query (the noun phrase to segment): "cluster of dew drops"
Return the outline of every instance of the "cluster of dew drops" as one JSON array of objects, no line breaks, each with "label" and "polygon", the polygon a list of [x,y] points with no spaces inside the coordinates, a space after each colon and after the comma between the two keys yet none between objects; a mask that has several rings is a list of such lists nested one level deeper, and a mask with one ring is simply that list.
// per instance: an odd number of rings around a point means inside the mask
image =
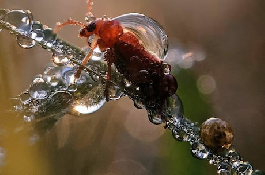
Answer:
[{"label": "cluster of dew drops", "polygon": [[[106,64],[102,61],[103,53],[94,51],[93,55],[78,80],[74,83],[74,75],[78,67],[81,63],[87,51],[75,47],[60,39],[54,34],[52,30],[38,21],[33,21],[33,16],[30,11],[24,10],[12,10],[0,9],[0,31],[5,28],[11,33],[16,35],[17,43],[23,48],[28,49],[38,45],[47,50],[52,52],[53,63],[47,66],[43,73],[36,76],[29,88],[16,97],[10,100],[14,111],[21,113],[25,122],[30,122],[51,115],[55,115],[58,113],[69,113],[77,115],[91,113],[99,109],[106,102],[104,93],[106,80]],[[220,154],[210,149],[202,143],[200,136],[200,129],[197,124],[184,117],[182,102],[178,95],[173,95],[167,99],[167,105],[162,113],[168,117],[166,124],[167,128],[171,130],[174,138],[178,141],[185,141],[191,143],[191,153],[195,158],[209,161],[209,163],[217,166],[217,173],[222,175],[239,174],[259,175],[264,174],[259,170],[254,170],[251,164],[243,161],[239,154],[231,147]],[[119,73],[114,70],[112,80],[114,82],[110,88],[109,99],[116,100],[125,95],[129,96],[134,102],[136,108],[144,108],[138,88],[133,85],[125,79]],[[148,116],[151,123],[158,124],[163,123],[159,114],[154,111],[148,110]],[[142,18],[142,15],[130,14],[126,18]],[[137,23],[127,23],[127,25],[137,26]]]}]

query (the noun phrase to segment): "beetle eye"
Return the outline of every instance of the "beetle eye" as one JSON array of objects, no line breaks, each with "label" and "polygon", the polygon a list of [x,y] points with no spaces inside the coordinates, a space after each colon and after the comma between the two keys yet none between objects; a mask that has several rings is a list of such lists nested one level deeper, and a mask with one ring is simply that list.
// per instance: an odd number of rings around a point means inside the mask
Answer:
[{"label": "beetle eye", "polygon": [[96,28],[96,22],[95,21],[91,22],[89,25],[88,24],[86,28],[88,32],[93,32]]}]

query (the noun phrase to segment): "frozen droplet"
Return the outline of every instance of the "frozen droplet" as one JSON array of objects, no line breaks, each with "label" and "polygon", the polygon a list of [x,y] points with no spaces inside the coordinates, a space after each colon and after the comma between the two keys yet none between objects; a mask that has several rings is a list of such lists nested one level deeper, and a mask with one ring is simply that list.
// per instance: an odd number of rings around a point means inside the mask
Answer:
[{"label": "frozen droplet", "polygon": [[21,47],[25,49],[28,49],[33,47],[34,45],[35,47],[36,42],[32,39],[27,36],[23,35],[18,35],[17,38],[17,42],[19,45]]},{"label": "frozen droplet", "polygon": [[178,141],[190,141],[190,139],[189,135],[184,132],[185,131],[173,129],[172,132],[173,137]]},{"label": "frozen droplet", "polygon": [[159,59],[164,60],[168,50],[168,38],[162,26],[156,21],[151,18],[146,16],[142,14],[134,13],[128,13],[130,14],[126,14],[113,18],[120,21],[123,27],[136,35],[139,39],[145,48],[147,50],[157,56]]},{"label": "frozen droplet", "polygon": [[163,122],[161,114],[158,113],[154,110],[148,110],[148,115],[149,121],[156,125],[162,124]]},{"label": "frozen droplet", "polygon": [[39,82],[41,83],[36,83],[31,85],[29,89],[29,93],[32,98],[37,99],[43,99],[47,98],[50,93],[50,90],[48,84],[45,82]]},{"label": "frozen droplet", "polygon": [[27,34],[31,31],[32,27],[32,22],[33,18],[31,12],[27,10],[14,10],[10,11],[5,15],[4,20],[10,24],[17,30],[22,34]]},{"label": "frozen droplet", "polygon": [[198,159],[206,159],[208,157],[209,153],[208,149],[201,143],[199,142],[194,142],[191,146],[191,152],[194,157]]},{"label": "frozen droplet", "polygon": [[237,174],[242,175],[251,175],[253,170],[252,166],[247,162],[243,162],[239,164],[236,170]]},{"label": "frozen droplet", "polygon": [[54,52],[52,56],[53,61],[56,65],[63,66],[61,65],[66,65],[69,61],[66,55],[62,53],[58,53]]},{"label": "frozen droplet", "polygon": [[112,100],[116,100],[120,99],[123,94],[124,94],[123,91],[117,86],[112,84],[106,87],[108,88],[106,90],[108,95],[108,99]]},{"label": "frozen droplet", "polygon": [[33,113],[25,113],[23,116],[24,123],[25,122],[32,122],[35,118],[35,117]]},{"label": "frozen droplet", "polygon": [[218,164],[217,169],[217,173],[220,175],[230,175],[231,173],[231,165],[227,162],[222,162]]}]

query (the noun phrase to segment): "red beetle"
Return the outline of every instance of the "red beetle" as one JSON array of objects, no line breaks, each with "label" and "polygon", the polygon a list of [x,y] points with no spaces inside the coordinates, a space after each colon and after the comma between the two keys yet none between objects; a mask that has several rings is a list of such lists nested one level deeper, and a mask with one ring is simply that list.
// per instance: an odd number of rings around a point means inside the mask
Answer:
[{"label": "red beetle", "polygon": [[[93,35],[95,36],[92,42],[90,52],[86,56],[80,68],[75,75],[76,78],[79,78],[82,69],[88,61],[96,47],[99,47],[102,52],[105,52],[104,57],[108,65],[108,71],[107,80],[111,80],[111,65],[114,64],[119,72],[124,75],[124,77],[132,83],[139,87],[139,89],[145,97],[148,104],[145,104],[147,108],[149,104],[158,109],[162,107],[166,98],[172,95],[176,92],[178,85],[176,79],[170,74],[165,72],[165,64],[153,54],[149,53],[139,41],[139,39],[131,32],[126,30],[117,19],[104,19],[100,18],[91,21],[86,25],[70,19],[64,23],[59,25],[55,29],[56,33],[62,26],[71,24],[83,26],[78,36],[87,38]],[[91,16],[92,0],[88,0],[88,15]]]}]

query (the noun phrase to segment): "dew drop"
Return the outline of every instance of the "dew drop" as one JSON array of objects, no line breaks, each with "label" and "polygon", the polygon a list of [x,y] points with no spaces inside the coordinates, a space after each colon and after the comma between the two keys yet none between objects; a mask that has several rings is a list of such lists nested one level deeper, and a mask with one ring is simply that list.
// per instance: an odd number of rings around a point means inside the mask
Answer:
[{"label": "dew drop", "polygon": [[209,153],[208,149],[201,143],[197,142],[194,142],[191,146],[191,152],[194,157],[198,159],[206,159],[208,157]]},{"label": "dew drop", "polygon": [[43,31],[39,29],[35,29],[37,30],[33,30],[31,33],[31,38],[36,41],[41,42],[43,40],[44,36]]},{"label": "dew drop", "polygon": [[237,172],[237,174],[251,175],[251,174],[253,170],[252,166],[247,162],[243,162],[239,164],[236,170]]},{"label": "dew drop", "polygon": [[225,162],[220,162],[222,163],[218,164],[217,169],[217,173],[220,175],[230,175],[231,173],[231,165],[229,163]]},{"label": "dew drop", "polygon": [[74,106],[74,110],[81,114],[88,114],[92,113],[96,111],[104,105],[106,101],[107,100],[103,99],[97,103],[96,103],[92,105],[86,103],[88,102],[79,102]]},{"label": "dew drop", "polygon": [[162,124],[163,122],[162,117],[161,119],[161,114],[158,113],[154,110],[148,110],[148,115],[149,121],[156,125]]},{"label": "dew drop", "polygon": [[184,141],[190,141],[190,138],[184,131],[180,130],[173,129],[172,131],[172,135],[176,140],[181,142]]},{"label": "dew drop", "polygon": [[43,30],[44,38],[43,36],[43,41],[45,41],[45,43],[48,48],[52,48],[54,43],[55,43],[57,35],[54,33],[53,34],[53,30],[49,28],[47,28]]},{"label": "dew drop", "polygon": [[39,82],[41,83],[36,83],[31,85],[29,89],[29,93],[32,98],[37,99],[43,99],[47,98],[50,93],[50,90],[48,84],[44,82]]},{"label": "dew drop", "polygon": [[17,42],[19,45],[21,47],[25,49],[28,49],[33,47],[34,45],[35,47],[36,42],[27,36],[23,35],[18,35],[17,38]]},{"label": "dew drop", "polygon": [[31,102],[32,99],[28,92],[25,92],[21,94],[20,93],[19,98],[23,105],[24,104],[25,105]]},{"label": "dew drop", "polygon": [[54,63],[57,65],[62,66],[63,65],[67,65],[65,64],[69,63],[69,61],[67,57],[67,55],[66,57],[63,53],[59,53],[53,52],[52,58]]},{"label": "dew drop", "polygon": [[21,33],[23,34],[27,34],[31,31],[32,27],[32,22],[33,18],[31,12],[26,10],[13,10],[11,11],[10,11],[5,15],[4,20],[10,24],[15,28]]},{"label": "dew drop", "polygon": [[120,99],[123,94],[124,94],[123,91],[121,91],[119,87],[115,85],[112,84],[112,85],[107,86],[107,89],[106,90],[108,94],[108,98],[111,100],[116,100]]},{"label": "dew drop", "polygon": [[176,94],[173,95],[168,98],[167,99],[167,108],[166,110],[168,111],[169,115],[172,115],[176,117],[183,117],[184,113],[184,110],[182,102],[178,95],[174,95]]}]

